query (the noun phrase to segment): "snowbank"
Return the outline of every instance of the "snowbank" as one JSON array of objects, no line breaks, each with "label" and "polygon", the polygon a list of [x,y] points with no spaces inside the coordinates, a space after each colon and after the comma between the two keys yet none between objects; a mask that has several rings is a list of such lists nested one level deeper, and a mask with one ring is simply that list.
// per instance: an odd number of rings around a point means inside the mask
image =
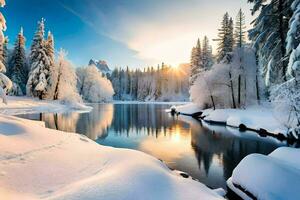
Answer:
[{"label": "snowbank", "polygon": [[239,127],[242,123],[248,128],[256,130],[264,129],[269,132],[276,134],[281,133],[285,135],[287,134],[287,128],[280,124],[273,113],[271,108],[265,107],[258,106],[254,107],[251,107],[244,110],[238,109],[224,109],[210,110],[204,111],[203,116],[207,116],[203,120],[209,121],[222,122],[226,123],[226,125],[234,127]]},{"label": "snowbank", "polygon": [[[215,109],[217,110],[209,109],[203,110],[201,117],[207,122],[221,123],[230,126],[238,128],[242,124],[246,126],[247,128],[259,131],[260,129],[264,129],[269,132],[274,134],[278,134],[280,133],[286,135],[288,130],[284,125],[280,123],[273,112],[272,107],[266,104],[262,106],[253,106],[246,109]],[[191,103],[181,106],[177,106],[175,111],[182,113],[190,115],[194,113],[201,112],[201,109],[195,104]]]},{"label": "snowbank", "polygon": [[250,196],[254,196],[256,198],[261,200],[278,199],[300,199],[299,187],[300,185],[300,159],[296,159],[300,157],[300,149],[296,149],[287,147],[283,147],[277,149],[268,156],[257,154],[250,155],[244,158],[234,170],[231,178],[227,182],[229,188],[245,199],[251,199]]},{"label": "snowbank", "polygon": [[191,179],[185,179],[170,170],[161,162],[155,158],[141,152],[130,150],[105,147],[95,143],[84,136],[72,133],[67,133],[45,128],[39,123],[10,116],[6,116],[0,115],[0,196],[4,199],[93,199],[122,200],[141,199],[145,200],[149,199],[170,199],[174,200],[181,199],[224,199],[214,191],[201,184]]},{"label": "snowbank", "polygon": [[45,112],[52,113],[60,113],[74,111],[87,112],[91,111],[92,108],[79,103],[64,103],[61,101],[56,101],[40,100],[28,97],[15,97],[12,96],[8,97],[8,104],[0,103],[0,113],[3,114],[10,115],[14,115],[30,113],[41,113]]},{"label": "snowbank", "polygon": [[176,108],[176,112],[178,112],[182,114],[190,115],[198,112],[201,112],[201,110],[199,106],[194,103],[189,103],[187,104],[181,105],[174,107]]}]

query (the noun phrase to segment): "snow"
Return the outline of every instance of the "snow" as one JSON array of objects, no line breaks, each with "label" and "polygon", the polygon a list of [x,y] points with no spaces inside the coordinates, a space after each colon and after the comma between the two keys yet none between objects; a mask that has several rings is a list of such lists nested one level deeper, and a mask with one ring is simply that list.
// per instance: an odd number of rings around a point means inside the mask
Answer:
[{"label": "snow", "polygon": [[158,199],[162,200],[167,199],[207,199],[211,200],[224,199],[218,194],[222,191],[214,191],[208,188],[199,182],[179,176],[170,170],[161,162],[157,159],[144,153],[132,150],[111,148],[102,146],[82,135],[62,132],[45,128],[39,123],[10,116],[6,116],[0,115],[0,196],[4,199],[86,199],[128,200],[135,199]]},{"label": "snow", "polygon": [[[209,109],[203,110],[202,116],[203,116],[205,121],[210,121],[224,123],[229,126],[238,128],[240,124],[244,124],[246,127],[257,130],[261,129],[261,128],[266,130],[271,133],[276,134],[280,133],[283,134],[288,134],[288,129],[282,124],[281,124],[274,113],[273,108],[268,104],[266,103],[259,106],[252,106],[245,109],[215,109],[217,110]],[[195,104],[191,103],[186,105],[177,107],[177,111],[182,113],[193,114],[202,110]]]},{"label": "snow", "polygon": [[200,108],[197,104],[193,103],[189,103],[187,104],[176,106],[175,107],[177,112],[179,112],[183,114],[187,114],[189,115],[194,113],[202,111],[201,110]]},{"label": "snow", "polygon": [[[273,199],[300,199],[299,187],[300,183],[300,163],[299,159],[294,158],[299,158],[300,154],[300,149],[291,148],[287,147],[282,147],[277,149],[268,156],[257,154],[252,154],[244,158],[240,163],[234,170],[231,178],[227,182],[229,187],[234,191],[243,196],[247,195],[233,185],[239,185],[248,192],[249,192],[253,195],[258,199],[262,200]],[[249,197],[243,199],[250,199]]]},{"label": "snow", "polygon": [[241,124],[243,124],[247,127],[253,129],[258,130],[262,128],[272,133],[276,134],[280,133],[287,134],[287,128],[280,124],[274,115],[271,107],[254,106],[248,108],[244,110],[240,109],[226,109],[210,110],[208,115],[203,119],[210,120],[220,122],[226,122],[227,126],[237,127]]},{"label": "snow", "polygon": [[63,103],[62,101],[40,100],[29,97],[16,97],[10,96],[7,99],[8,104],[0,103],[0,114],[10,115],[14,115],[32,113],[42,113],[46,112],[53,113],[59,113],[75,111],[85,112],[89,112],[92,108],[79,103]]}]

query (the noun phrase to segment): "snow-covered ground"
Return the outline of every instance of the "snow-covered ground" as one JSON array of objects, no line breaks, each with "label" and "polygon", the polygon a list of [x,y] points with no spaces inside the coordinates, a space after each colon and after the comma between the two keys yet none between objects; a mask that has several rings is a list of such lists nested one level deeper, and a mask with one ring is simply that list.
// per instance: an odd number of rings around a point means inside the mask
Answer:
[{"label": "snow-covered ground", "polygon": [[62,132],[45,128],[41,123],[9,116],[0,115],[0,195],[1,199],[83,199],[105,199],[109,200],[136,199],[150,200],[155,199],[170,199],[174,200],[179,199],[223,199],[217,192],[210,189],[198,182],[191,179],[185,179],[167,168],[165,164],[153,157],[137,151],[107,147],[102,146],[96,143],[82,135]]},{"label": "snow-covered ground", "polygon": [[300,149],[286,147],[282,147],[277,149],[267,156],[259,154],[252,154],[244,158],[234,170],[231,178],[227,182],[230,189],[245,199],[253,199],[248,196],[253,196],[260,200],[279,199],[291,200],[294,199],[300,199],[299,187],[300,185]]},{"label": "snow-covered ground", "polygon": [[[219,109],[213,110],[211,109],[203,110],[202,116],[203,116],[205,121],[210,121],[223,123],[229,126],[235,127],[239,127],[240,124],[243,124],[249,128],[256,130],[263,129],[267,130],[268,132],[276,134],[281,133],[285,135],[287,134],[288,129],[282,124],[280,122],[276,117],[271,106],[266,104],[262,106],[253,106],[246,109]],[[188,105],[179,106],[175,109],[180,112],[192,114],[193,113],[199,112],[202,110],[194,104],[186,104]]]},{"label": "snow-covered ground", "polygon": [[40,100],[28,97],[17,97],[9,96],[8,98],[7,96],[8,104],[0,103],[0,114],[11,115],[25,114],[32,113],[42,113],[46,112],[51,113],[60,113],[73,111],[84,112],[89,112],[92,108],[79,103],[71,104],[65,104],[60,101],[54,101]]}]

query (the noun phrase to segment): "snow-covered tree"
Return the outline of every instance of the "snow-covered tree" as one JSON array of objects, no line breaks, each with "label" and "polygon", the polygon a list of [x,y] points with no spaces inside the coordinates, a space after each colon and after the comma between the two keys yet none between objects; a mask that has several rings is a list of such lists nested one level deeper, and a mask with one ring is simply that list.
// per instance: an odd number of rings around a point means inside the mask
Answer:
[{"label": "snow-covered tree", "polygon": [[[256,59],[254,50],[250,48],[245,47],[243,48],[236,48],[232,54],[228,54],[221,63],[214,64],[210,70],[203,71],[199,76],[190,90],[191,100],[196,103],[203,108],[211,107],[220,108],[237,108],[238,106],[236,100],[238,97],[237,93],[238,81],[239,74],[243,74],[242,78],[247,77],[245,83],[249,87],[243,87],[242,93],[241,105],[251,105],[257,103],[257,90],[261,90],[257,86],[256,82],[257,74],[257,70]],[[243,56],[242,65],[245,66],[242,73],[240,72],[241,56]]]},{"label": "snow-covered tree", "polygon": [[202,49],[200,39],[198,39],[197,42],[196,46],[192,48],[191,56],[191,60],[190,62],[191,66],[191,70],[190,85],[193,85],[194,82],[197,78],[203,67],[202,58]]},{"label": "snow-covered tree", "polygon": [[25,38],[23,34],[23,29],[21,28],[16,41],[15,44],[9,64],[10,66],[8,73],[9,76],[15,85],[13,91],[14,95],[22,95],[26,94],[26,86],[28,75],[28,68],[26,59],[25,46]]},{"label": "snow-covered tree", "polygon": [[205,36],[202,43],[202,58],[203,68],[206,70],[210,69],[213,64],[214,64],[212,52],[212,48],[209,43],[209,40],[207,36]]},{"label": "snow-covered tree", "polygon": [[55,71],[54,52],[54,48],[53,37],[51,33],[48,36],[47,40],[44,40],[44,18],[38,24],[38,29],[35,34],[31,48],[30,59],[30,63],[31,67],[27,84],[27,95],[40,98],[41,99],[53,99],[54,95],[53,93],[57,74]]},{"label": "snow-covered tree", "polygon": [[300,79],[300,65],[293,65],[293,70],[296,70],[295,77],[283,83],[275,86],[271,88],[271,100],[275,107],[277,112],[276,115],[278,120],[287,127],[289,133],[295,137],[295,138],[299,139],[300,135]]},{"label": "snow-covered tree", "polygon": [[8,37],[6,36],[4,40],[3,48],[0,49],[0,60],[6,67],[8,71],[7,61],[8,63],[8,50],[7,46],[9,41]]},{"label": "snow-covered tree", "polygon": [[85,100],[89,102],[104,102],[111,101],[113,97],[114,93],[114,91],[111,83],[107,78],[102,76],[101,72],[93,65],[85,67],[81,68],[78,68],[76,72],[78,78],[78,82],[77,85],[79,93],[82,97]]},{"label": "snow-covered tree", "polygon": [[254,28],[249,31],[249,37],[254,43],[255,49],[256,47],[259,64],[262,68],[263,76],[264,74],[266,85],[271,86],[277,83],[281,83],[286,80],[287,80],[286,76],[287,68],[288,54],[286,54],[286,37],[288,29],[289,21],[291,17],[291,5],[294,0],[272,0],[268,1],[262,0],[247,0],[254,4],[252,12],[254,14],[258,14],[253,24]]},{"label": "snow-covered tree", "polygon": [[227,54],[232,52],[233,51],[234,41],[233,25],[233,21],[231,17],[230,18],[228,13],[225,13],[222,20],[221,27],[219,30],[218,37],[215,41],[218,41],[218,46],[217,50],[218,50],[217,58],[218,62],[221,62]]},{"label": "snow-covered tree", "polygon": [[235,45],[240,48],[244,46],[246,42],[246,28],[245,19],[245,15],[242,10],[243,9],[240,9],[236,18],[235,33],[234,38],[235,36]]},{"label": "snow-covered tree", "polygon": [[289,30],[288,32],[286,42],[287,40],[286,50],[287,54],[291,54],[290,57],[288,66],[287,70],[287,74],[286,76],[290,78],[294,76],[294,72],[296,71],[292,70],[296,67],[293,65],[297,65],[300,60],[300,53],[298,49],[299,49],[300,41],[300,0],[295,0],[292,5],[291,7],[293,12],[293,15],[290,21]]},{"label": "snow-covered tree", "polygon": [[67,53],[63,50],[62,49],[59,53],[58,57],[57,66],[57,70],[58,74],[55,88],[54,93],[54,97],[55,101],[57,99],[62,100],[68,103],[75,103],[80,102],[82,101],[80,96],[77,90],[77,76],[75,70],[75,69],[70,61],[66,59],[66,57]]},{"label": "snow-covered tree", "polygon": [[[4,74],[6,71],[5,63],[3,63],[4,59],[3,57],[0,61],[0,92],[1,98],[2,98],[4,103],[6,103],[6,98],[5,96],[8,91],[12,88],[12,83],[10,79],[6,76]],[[3,52],[5,44],[5,38],[3,32],[4,31],[6,30],[6,21],[1,12],[0,15],[0,48],[2,52]],[[0,2],[0,6],[3,7],[5,6],[5,0],[1,0]]]}]

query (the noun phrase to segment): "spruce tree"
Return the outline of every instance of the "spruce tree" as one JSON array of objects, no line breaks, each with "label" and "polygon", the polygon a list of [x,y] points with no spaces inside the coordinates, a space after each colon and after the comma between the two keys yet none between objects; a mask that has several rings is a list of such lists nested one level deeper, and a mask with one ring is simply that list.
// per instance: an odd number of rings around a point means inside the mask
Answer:
[{"label": "spruce tree", "polygon": [[23,34],[23,29],[21,28],[16,41],[14,47],[12,55],[10,62],[10,68],[8,73],[10,77],[14,84],[21,89],[22,93],[17,95],[22,95],[26,93],[26,86],[28,75],[28,70],[26,61],[25,44],[25,38]]},{"label": "spruce tree", "polygon": [[46,98],[49,99],[53,99],[54,97],[54,92],[57,80],[58,75],[58,71],[57,66],[55,63],[55,56],[54,43],[54,39],[53,35],[49,30],[48,34],[46,42],[45,40],[45,45],[46,53],[48,57],[49,62],[48,65],[49,69],[49,73],[48,84],[46,90],[47,90],[47,94]]},{"label": "spruce tree", "polygon": [[218,29],[219,33],[218,34],[218,38],[213,41],[218,41],[218,46],[217,51],[218,49],[217,60],[219,62],[221,62],[227,54],[232,52],[233,50],[234,41],[233,30],[233,22],[232,18],[230,18],[228,13],[225,13],[224,17],[223,15],[223,18],[220,29]]},{"label": "spruce tree", "polygon": [[7,63],[8,59],[7,61],[8,57],[8,51],[7,47],[9,40],[7,36],[6,36],[4,40],[3,48],[0,49],[0,59],[2,63],[6,66],[6,70],[8,71],[8,67]]},{"label": "spruce tree", "polygon": [[38,24],[38,28],[36,32],[32,43],[30,57],[30,63],[31,67],[27,84],[27,95],[40,98],[38,99],[53,99],[54,93],[53,95],[54,79],[53,74],[55,66],[54,63],[54,54],[53,39],[52,34],[48,35],[48,38],[45,42],[44,37],[44,18]]},{"label": "spruce tree", "polygon": [[200,39],[198,39],[195,47],[193,47],[191,55],[191,63],[190,61],[191,68],[190,85],[193,85],[200,73],[202,68],[203,68],[202,57],[202,49]]},{"label": "spruce tree", "polygon": [[[6,67],[4,62],[3,64],[4,58],[0,59],[0,93],[1,97],[6,104],[6,94],[12,87],[12,83],[10,79],[6,76],[4,74],[6,71]],[[0,11],[0,51],[3,52],[5,44],[5,37],[3,33],[6,29],[6,22],[4,17]],[[0,5],[1,7],[5,6],[5,1],[3,0],[1,2],[0,0]],[[2,55],[3,57],[3,54]]]},{"label": "spruce tree", "polygon": [[296,74],[300,72],[299,61],[300,63],[300,0],[295,0],[292,5],[291,7],[293,12],[293,15],[290,21],[289,28],[286,41],[287,41],[286,50],[286,54],[291,54],[289,60],[289,62],[287,70],[287,75],[286,73],[287,78],[291,78],[296,77]]},{"label": "spruce tree", "polygon": [[240,9],[236,18],[235,33],[235,41],[236,47],[240,48],[245,44],[246,40],[246,30],[245,19],[245,15],[242,10],[243,9]]},{"label": "spruce tree", "polygon": [[206,36],[205,36],[202,43],[202,58],[203,68],[206,70],[210,69],[213,64],[213,59],[211,46],[210,46],[208,37]]},{"label": "spruce tree", "polygon": [[288,29],[289,21],[291,17],[292,13],[291,9],[291,5],[294,0],[272,0],[268,1],[262,0],[247,0],[253,4],[253,8],[252,15],[258,13],[258,15],[254,22],[254,27],[249,32],[249,37],[254,43],[254,47],[256,48],[257,52],[258,59],[264,75],[266,84],[271,87],[273,84],[280,83],[286,80],[287,64],[289,53],[286,52],[286,37]]}]

